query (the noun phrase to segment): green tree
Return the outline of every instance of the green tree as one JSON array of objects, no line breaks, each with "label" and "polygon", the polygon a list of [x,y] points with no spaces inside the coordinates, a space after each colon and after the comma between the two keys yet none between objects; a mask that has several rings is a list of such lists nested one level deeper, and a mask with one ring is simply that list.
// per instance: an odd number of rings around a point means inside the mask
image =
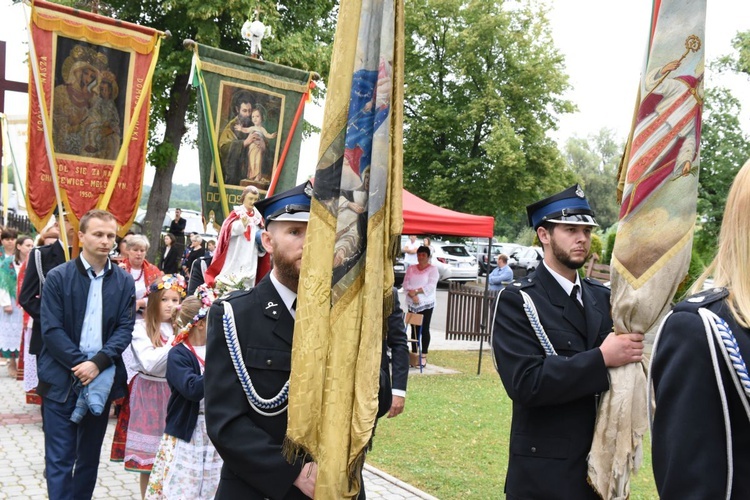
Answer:
[{"label": "green tree", "polygon": [[699,227],[695,234],[694,247],[703,261],[710,262],[715,252],[717,242],[727,195],[732,182],[738,171],[750,156],[750,143],[747,135],[742,131],[739,119],[741,104],[726,88],[708,89],[706,93],[701,138],[701,164],[698,200]]},{"label": "green tree", "polygon": [[569,138],[565,145],[565,156],[569,166],[580,178],[580,182],[585,191],[588,200],[602,229],[606,229],[618,220],[619,208],[616,197],[617,185],[617,173],[621,156],[624,149],[624,143],[619,143],[614,137],[614,131],[604,128],[596,134],[592,134],[586,139],[575,137]]},{"label": "green tree", "polygon": [[263,40],[263,55],[266,60],[319,73],[325,78],[330,68],[330,55],[336,19],[337,0],[258,0],[254,2],[239,0],[111,0],[76,2],[68,0],[60,2],[76,6],[96,4],[100,13],[119,19],[169,32],[171,36],[162,42],[161,52],[154,76],[152,89],[149,161],[156,169],[147,207],[144,230],[151,240],[150,260],[157,250],[162,221],[168,207],[172,186],[172,179],[179,151],[189,127],[196,126],[195,93],[188,87],[192,53],[183,48],[183,40],[190,39],[208,45],[240,53],[249,53],[249,42],[244,40],[240,33],[242,25],[252,14],[256,6],[260,8],[262,21],[271,28],[273,36]]},{"label": "green tree", "polygon": [[431,202],[457,210],[496,216],[499,234],[516,234],[525,224],[524,206],[571,183],[575,177],[567,167],[555,143],[546,133],[556,128],[556,115],[574,110],[573,104],[560,97],[569,87],[562,56],[553,45],[545,6],[532,1],[512,2],[476,0],[414,0],[406,3],[406,72],[404,153],[405,187]]}]

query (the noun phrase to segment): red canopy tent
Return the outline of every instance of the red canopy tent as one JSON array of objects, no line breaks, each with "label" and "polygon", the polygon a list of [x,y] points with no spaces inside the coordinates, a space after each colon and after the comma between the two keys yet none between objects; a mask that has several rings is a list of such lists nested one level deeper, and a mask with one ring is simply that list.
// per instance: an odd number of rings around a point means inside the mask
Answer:
[{"label": "red canopy tent", "polygon": [[434,234],[460,236],[485,237],[492,238],[494,231],[494,218],[489,216],[477,216],[454,211],[431,204],[404,189],[402,199],[404,226],[402,234]]},{"label": "red canopy tent", "polygon": [[[404,189],[402,197],[402,207],[404,223],[402,234],[431,234],[480,237],[485,237],[489,239],[487,248],[488,258],[494,231],[494,218],[489,216],[477,216],[454,211],[431,204]],[[486,319],[488,302],[488,280],[485,280],[485,286],[481,317]],[[481,374],[481,366],[484,336],[480,340],[480,344],[477,375]],[[483,319],[480,323],[480,330],[483,334],[487,326]]]}]

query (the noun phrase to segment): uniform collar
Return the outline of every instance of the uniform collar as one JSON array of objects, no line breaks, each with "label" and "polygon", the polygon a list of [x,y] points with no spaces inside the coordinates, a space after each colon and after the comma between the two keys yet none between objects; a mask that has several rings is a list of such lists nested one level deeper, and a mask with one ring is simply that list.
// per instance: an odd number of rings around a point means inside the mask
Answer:
[{"label": "uniform collar", "polygon": [[576,277],[575,282],[572,282],[555,271],[549,266],[544,263],[545,267],[550,274],[559,284],[564,290],[566,295],[570,296],[572,290],[575,285],[579,286],[578,291],[579,302],[580,300],[582,302],[581,298],[581,294],[582,288],[579,274],[577,272],[575,273]]},{"label": "uniform collar", "polygon": [[281,283],[276,277],[273,271],[269,273],[271,281],[290,314],[295,318],[295,312],[292,308],[292,305],[297,298],[297,293],[296,293]]}]

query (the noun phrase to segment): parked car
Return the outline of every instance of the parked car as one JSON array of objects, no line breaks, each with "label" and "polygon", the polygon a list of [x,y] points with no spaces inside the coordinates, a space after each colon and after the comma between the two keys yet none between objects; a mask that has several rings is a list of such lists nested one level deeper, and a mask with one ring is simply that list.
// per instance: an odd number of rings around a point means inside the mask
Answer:
[{"label": "parked car", "polygon": [[542,260],[544,255],[542,247],[524,247],[514,252],[512,256],[515,261],[511,266],[515,278],[523,277],[534,271]]},{"label": "parked car", "polygon": [[479,267],[479,275],[485,275],[489,272],[492,272],[497,266],[497,256],[502,253],[509,257],[509,264],[515,263],[515,260],[510,256],[523,247],[522,245],[513,243],[493,243],[491,249],[491,255],[488,264],[487,259],[487,243],[483,244],[476,244],[474,254],[477,259]]},{"label": "parked car", "polygon": [[394,283],[396,287],[401,287],[405,275],[406,267],[403,258],[403,254],[402,256],[397,257],[394,263],[393,270],[394,268]]},{"label": "parked car", "polygon": [[431,263],[437,267],[439,272],[441,281],[477,281],[478,273],[479,268],[476,257],[471,254],[466,246],[462,244],[437,241],[433,241],[431,245],[433,252]]}]

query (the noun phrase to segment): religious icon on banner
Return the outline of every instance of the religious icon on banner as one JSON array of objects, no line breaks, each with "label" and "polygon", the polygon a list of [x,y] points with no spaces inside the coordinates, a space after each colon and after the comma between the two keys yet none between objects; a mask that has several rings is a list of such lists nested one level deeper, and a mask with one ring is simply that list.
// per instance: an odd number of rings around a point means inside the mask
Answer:
[{"label": "religious icon on banner", "polygon": [[122,144],[126,96],[120,89],[126,89],[132,54],[128,52],[57,35],[55,55],[55,84],[52,103],[53,143],[57,154],[89,158],[114,162]]},{"label": "religious icon on banner", "polygon": [[[266,191],[270,185],[274,166],[277,161],[281,144],[278,131],[283,128],[284,95],[250,86],[222,82],[220,87],[218,113],[216,122],[219,153],[225,184],[232,186],[254,186],[261,191]],[[211,178],[211,184],[216,185],[216,169],[213,168]]]}]

